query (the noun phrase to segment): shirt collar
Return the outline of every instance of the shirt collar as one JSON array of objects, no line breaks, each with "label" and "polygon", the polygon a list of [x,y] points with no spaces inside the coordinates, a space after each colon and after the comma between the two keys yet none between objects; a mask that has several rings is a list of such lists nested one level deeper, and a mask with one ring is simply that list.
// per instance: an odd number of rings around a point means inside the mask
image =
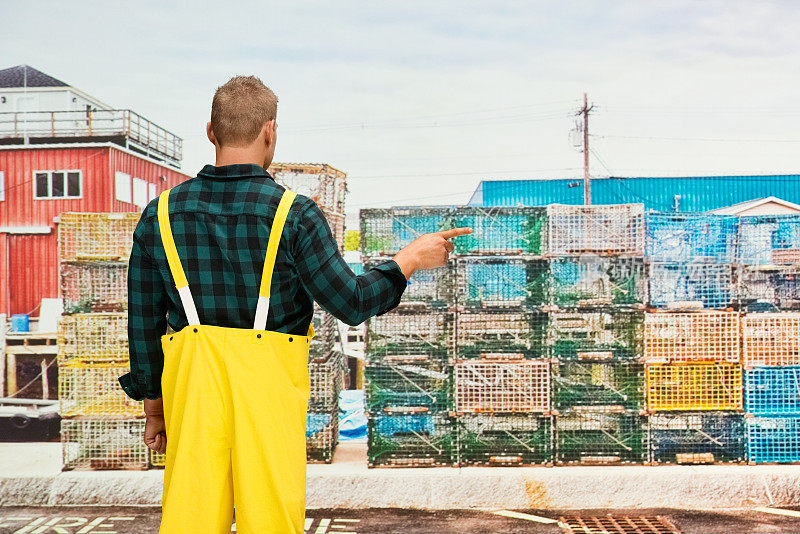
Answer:
[{"label": "shirt collar", "polygon": [[217,166],[206,164],[198,174],[199,177],[224,180],[233,180],[250,178],[255,177],[265,177],[275,180],[272,176],[260,166],[255,164],[234,164],[221,166]]}]

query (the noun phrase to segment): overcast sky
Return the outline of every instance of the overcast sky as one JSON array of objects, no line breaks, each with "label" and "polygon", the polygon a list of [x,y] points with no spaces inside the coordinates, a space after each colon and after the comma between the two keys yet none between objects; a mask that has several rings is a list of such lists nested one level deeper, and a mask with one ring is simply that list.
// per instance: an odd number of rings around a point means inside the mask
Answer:
[{"label": "overcast sky", "polygon": [[349,223],[361,207],[466,202],[481,179],[582,177],[582,155],[572,147],[569,133],[583,91],[596,107],[590,119],[593,176],[800,173],[800,103],[796,102],[800,83],[800,2],[791,1],[648,1],[476,2],[453,1],[357,2],[108,2],[0,0],[0,67],[27,63],[116,107],[133,109],[184,138],[184,171],[193,175],[206,163],[213,163],[213,149],[203,134],[214,89],[234,74],[256,74],[279,95],[277,161],[326,162],[349,173]]}]

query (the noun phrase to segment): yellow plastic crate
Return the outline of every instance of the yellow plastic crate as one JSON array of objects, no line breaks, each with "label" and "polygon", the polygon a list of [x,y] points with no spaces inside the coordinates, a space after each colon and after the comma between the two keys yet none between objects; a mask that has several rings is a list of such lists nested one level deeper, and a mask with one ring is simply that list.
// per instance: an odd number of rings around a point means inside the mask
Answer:
[{"label": "yellow plastic crate", "polygon": [[741,364],[705,362],[695,363],[651,364],[646,365],[647,407],[649,411],[738,410],[743,410],[743,373]]},{"label": "yellow plastic crate", "polygon": [[148,448],[149,454],[149,460],[148,464],[150,468],[165,468],[165,463],[166,455],[161,453],[156,452]]}]

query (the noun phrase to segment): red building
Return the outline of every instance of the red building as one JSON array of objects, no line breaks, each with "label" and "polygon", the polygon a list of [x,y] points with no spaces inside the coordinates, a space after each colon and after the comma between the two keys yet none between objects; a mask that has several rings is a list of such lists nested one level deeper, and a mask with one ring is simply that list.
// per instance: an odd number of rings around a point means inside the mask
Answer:
[{"label": "red building", "polygon": [[178,170],[182,152],[182,142],[180,138],[129,110],[113,109],[88,95],[28,66],[19,66],[0,70],[0,313],[29,313],[36,317],[41,298],[59,297],[57,234],[58,215],[64,212],[141,212],[147,202],[162,191],[190,178]]}]

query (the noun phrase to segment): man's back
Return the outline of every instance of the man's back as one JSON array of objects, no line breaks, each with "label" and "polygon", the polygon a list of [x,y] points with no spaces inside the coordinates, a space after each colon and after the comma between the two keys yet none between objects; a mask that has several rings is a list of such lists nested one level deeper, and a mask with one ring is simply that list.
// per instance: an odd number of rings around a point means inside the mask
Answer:
[{"label": "man's back", "polygon": [[[176,245],[202,324],[252,329],[266,248],[274,216],[284,188],[259,166],[250,164],[216,166],[206,165],[198,176],[172,188],[169,199],[169,215]],[[292,205],[280,240],[271,286],[270,310],[266,330],[302,335],[307,331],[313,312],[313,300],[345,322],[357,325],[367,318],[396,307],[407,280],[393,260],[357,277],[343,260],[323,213],[311,199],[299,194]],[[132,372],[119,380],[131,397],[160,397],[160,379],[163,361],[159,338],[167,326],[164,310],[169,312],[169,326],[177,332],[189,323],[172,279],[158,228],[156,198],[145,209],[134,233],[134,243],[129,266],[129,335]]]}]

